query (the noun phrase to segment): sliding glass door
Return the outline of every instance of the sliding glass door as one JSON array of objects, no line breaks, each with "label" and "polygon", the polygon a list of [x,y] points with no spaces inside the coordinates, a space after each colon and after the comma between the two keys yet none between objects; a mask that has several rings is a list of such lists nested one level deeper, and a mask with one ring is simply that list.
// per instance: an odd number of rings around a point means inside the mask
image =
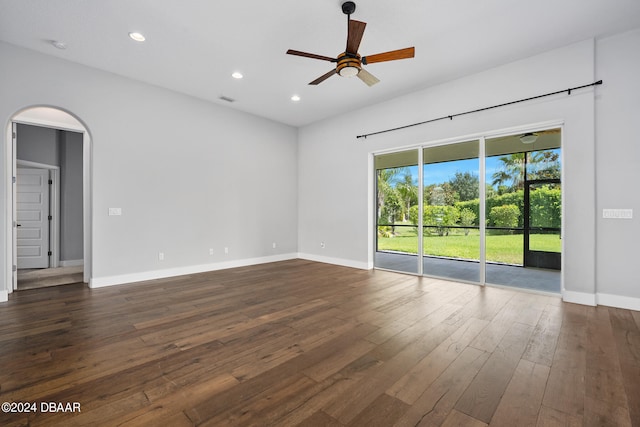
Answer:
[{"label": "sliding glass door", "polygon": [[487,192],[485,201],[486,241],[486,283],[516,287],[556,293],[560,293],[561,239],[561,164],[560,129],[552,129],[528,134],[503,136],[486,140],[486,174]]},{"label": "sliding glass door", "polygon": [[511,286],[560,293],[561,239],[561,164],[560,129],[550,129],[532,133],[483,138],[374,156],[376,183],[376,230],[375,267],[467,282]]},{"label": "sliding glass door", "polygon": [[480,282],[480,248],[479,215],[480,182],[479,177],[479,140],[425,148],[423,152],[423,270],[424,274],[463,281]]}]

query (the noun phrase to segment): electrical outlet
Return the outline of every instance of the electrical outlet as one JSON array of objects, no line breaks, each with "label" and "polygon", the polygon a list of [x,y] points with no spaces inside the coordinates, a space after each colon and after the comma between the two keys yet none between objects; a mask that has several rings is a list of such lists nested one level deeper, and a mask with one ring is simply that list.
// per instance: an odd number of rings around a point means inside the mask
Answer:
[{"label": "electrical outlet", "polygon": [[325,247],[325,243],[324,242],[320,242],[320,247],[324,249]]},{"label": "electrical outlet", "polygon": [[164,256],[165,256],[163,252],[159,252],[158,255],[158,259],[159,261],[163,261],[164,260]]},{"label": "electrical outlet", "polygon": [[227,247],[224,248],[224,253],[227,254],[229,253],[229,248]]},{"label": "electrical outlet", "polygon": [[108,215],[111,216],[121,216],[122,214],[122,209],[120,208],[109,208],[108,211]]},{"label": "electrical outlet", "polygon": [[215,249],[211,248],[209,250],[209,255],[214,255],[214,250]]},{"label": "electrical outlet", "polygon": [[272,247],[274,249],[276,249],[277,245],[276,246],[276,242],[273,242]]}]

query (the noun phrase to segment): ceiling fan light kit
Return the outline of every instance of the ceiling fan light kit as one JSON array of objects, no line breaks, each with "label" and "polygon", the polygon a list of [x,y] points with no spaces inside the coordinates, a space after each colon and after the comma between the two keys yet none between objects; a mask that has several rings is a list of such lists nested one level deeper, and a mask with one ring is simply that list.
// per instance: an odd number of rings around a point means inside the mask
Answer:
[{"label": "ceiling fan light kit", "polygon": [[356,75],[360,72],[361,68],[361,60],[359,55],[354,56],[348,55],[346,52],[339,55],[338,58],[336,69],[339,75],[343,77],[352,77]]},{"label": "ceiling fan light kit", "polygon": [[367,23],[350,19],[350,15],[355,12],[356,7],[355,3],[351,1],[347,1],[342,4],[342,12],[347,15],[348,30],[347,35],[346,50],[335,58],[290,49],[286,52],[287,54],[322,60],[336,63],[336,67],[330,71],[309,83],[311,85],[317,85],[335,74],[345,77],[351,77],[356,76],[366,84],[372,86],[380,81],[377,78],[363,68],[362,66],[372,63],[411,58],[415,57],[415,48],[413,47],[386,52],[368,56],[361,56],[358,51]]}]

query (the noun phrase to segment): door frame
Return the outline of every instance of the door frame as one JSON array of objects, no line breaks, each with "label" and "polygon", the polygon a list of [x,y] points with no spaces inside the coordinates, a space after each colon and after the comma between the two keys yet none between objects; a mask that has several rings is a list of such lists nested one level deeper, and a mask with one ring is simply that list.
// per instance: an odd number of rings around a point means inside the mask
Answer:
[{"label": "door frame", "polygon": [[[532,251],[530,248],[530,235],[532,228],[536,228],[541,229],[541,227],[531,227],[531,202],[530,200],[531,186],[549,184],[558,184],[562,185],[561,179],[552,179],[528,180],[525,175],[524,186],[524,204],[523,227],[523,267],[555,269],[561,270],[562,260],[562,252],[558,253],[541,251]],[[558,231],[560,236],[562,236],[562,228],[542,227],[543,230],[550,231]],[[525,153],[525,169],[527,164],[526,157],[527,153]]]},{"label": "door frame", "polygon": [[[83,138],[83,281],[89,284],[92,276],[92,187],[91,176],[92,164],[91,137],[88,127],[74,114],[60,107],[48,105],[33,105],[21,109],[12,115],[7,126],[5,141],[6,165],[5,181],[7,186],[6,192],[8,199],[6,217],[6,257],[5,261],[6,271],[5,283],[7,283],[7,293],[11,293],[17,289],[16,228],[15,224],[16,208],[16,187],[14,177],[16,176],[17,162],[16,156],[17,150],[14,135],[17,124],[26,124],[81,133]],[[32,111],[43,108],[55,111],[70,119],[66,120],[28,114]]]},{"label": "door frame", "polygon": [[[560,144],[564,149],[565,127],[564,119],[556,119],[547,121],[483,131],[458,136],[391,147],[369,151],[368,156],[368,219],[367,223],[369,231],[368,235],[367,264],[370,269],[377,269],[374,262],[377,246],[376,242],[377,228],[377,208],[376,185],[375,156],[384,154],[388,154],[415,149],[420,150],[431,147],[453,144],[476,139],[480,141],[479,156],[481,160],[479,172],[482,178],[486,175],[486,139],[557,128],[561,129],[560,136]],[[481,279],[477,285],[486,286],[486,258],[485,223],[480,221],[480,269]],[[563,202],[561,208],[561,233],[562,245],[561,254],[565,255],[565,241],[564,237],[565,223],[565,187],[564,184],[561,188],[561,197]],[[486,197],[485,185],[480,185],[480,218],[486,218],[486,207],[484,201]],[[560,273],[560,295],[564,299],[565,289],[564,279],[566,271],[564,267],[565,257],[562,255]],[[561,161],[562,165],[560,182],[565,183],[564,175],[566,168],[565,149],[561,153]],[[420,245],[419,257],[422,258],[422,238],[418,238]],[[523,291],[545,294],[544,292],[525,290]],[[418,217],[422,218],[421,210]],[[412,273],[401,272],[405,274],[414,274]],[[501,286],[492,284],[490,286]]]}]

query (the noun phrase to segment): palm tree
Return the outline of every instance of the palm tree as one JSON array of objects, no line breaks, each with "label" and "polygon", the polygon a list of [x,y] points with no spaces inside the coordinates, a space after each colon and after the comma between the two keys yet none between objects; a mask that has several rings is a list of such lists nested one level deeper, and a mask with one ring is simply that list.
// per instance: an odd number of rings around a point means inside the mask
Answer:
[{"label": "palm tree", "polygon": [[492,185],[499,188],[501,185],[508,186],[511,191],[515,191],[524,188],[525,172],[525,154],[527,155],[527,171],[528,179],[560,179],[560,173],[559,153],[555,150],[543,150],[526,153],[513,153],[509,155],[500,157],[501,167],[492,176]]},{"label": "palm tree", "polygon": [[[405,198],[401,191],[407,192],[409,190],[404,188],[407,181],[407,175],[409,178],[409,182],[412,182],[410,169],[404,167],[395,168],[381,169],[377,171],[377,192],[378,214],[378,222],[382,221],[387,222],[391,225],[391,232],[395,235],[395,222],[399,220],[404,219],[403,214],[405,210]],[[401,174],[403,177],[403,181],[398,181]]]},{"label": "palm tree", "polygon": [[524,188],[524,153],[513,153],[506,156],[499,157],[499,161],[502,163],[500,169],[495,172],[492,176],[492,185],[496,187],[503,185],[508,185],[512,191]]},{"label": "palm tree", "polygon": [[380,217],[385,200],[387,195],[390,194],[393,189],[394,183],[396,178],[398,174],[398,168],[390,168],[388,169],[381,169],[377,170],[377,196],[378,216],[379,219]]},{"label": "palm tree", "polygon": [[410,206],[418,204],[418,189],[416,184],[414,184],[413,176],[410,171],[411,170],[406,169],[402,180],[396,184],[396,188],[399,194],[402,199],[404,211],[403,214],[403,220],[407,222]]},{"label": "palm tree", "polygon": [[542,151],[531,152],[528,161],[528,167],[527,169],[528,179],[560,179],[560,164],[559,160],[560,154],[555,150],[546,150]]}]

